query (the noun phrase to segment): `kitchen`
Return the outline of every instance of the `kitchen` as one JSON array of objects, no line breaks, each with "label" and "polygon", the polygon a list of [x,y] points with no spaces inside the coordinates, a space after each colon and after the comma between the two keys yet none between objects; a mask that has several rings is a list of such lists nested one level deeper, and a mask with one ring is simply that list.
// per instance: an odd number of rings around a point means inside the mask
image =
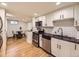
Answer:
[{"label": "kitchen", "polygon": [[[60,2],[62,3],[58,2],[59,3],[53,2],[45,2],[47,3],[43,2],[38,3],[32,2],[30,3],[26,2],[28,3],[24,2],[26,3],[6,3],[10,5],[10,7],[4,7],[5,9],[3,9],[2,11],[1,9],[2,17],[1,15],[3,22],[3,30],[2,28],[3,35],[1,34],[3,38],[4,39],[2,45],[1,43],[2,47],[1,48],[3,56],[10,56],[10,55],[16,57],[14,56],[26,56],[24,57],[30,56],[30,57],[32,56],[37,57],[38,55],[38,57],[42,56],[43,58],[43,56],[48,57],[79,57],[79,39],[78,41],[79,37],[79,22],[78,18],[79,20],[78,14],[79,16],[79,3],[77,2],[71,3],[73,2]],[[20,18],[14,16],[13,14],[15,14],[21,17],[22,16],[24,18]],[[5,10],[6,9],[6,10],[10,11],[12,13],[9,13],[5,12]],[[26,10],[22,11],[23,9],[19,10],[20,8],[24,8],[25,9],[26,6]],[[18,49],[24,48],[22,49],[25,50],[25,51],[19,50]],[[31,12],[31,17],[29,18],[29,16]],[[26,18],[27,15],[28,17],[27,19],[22,19],[25,18]],[[15,6],[17,5],[16,9],[15,11]],[[27,10],[27,14],[23,14],[26,12]],[[6,54],[6,52],[8,48],[8,52]],[[27,8],[30,8],[28,9],[29,11],[28,13]],[[16,12],[12,14],[13,11],[14,11]],[[14,8],[11,9],[11,7],[14,7]],[[30,10],[32,8],[33,11]],[[37,11],[34,12],[34,10],[35,10]],[[6,21],[4,20],[5,18],[6,20]],[[15,52],[10,52],[13,51]],[[18,52],[21,51],[23,52]],[[9,54],[9,55],[5,55],[8,54]],[[35,52],[33,51],[37,51]],[[26,53],[28,52],[28,54]],[[19,6],[21,7],[18,7]],[[31,7],[28,7],[29,6]],[[36,9],[33,9],[34,8]],[[38,9],[40,10],[37,10]],[[23,15],[20,15],[21,14]],[[21,46],[18,46],[19,45]],[[14,47],[16,48],[13,48]],[[9,49],[10,48],[12,49]],[[31,51],[33,52],[30,52]],[[38,54],[37,52],[38,51]],[[33,55],[34,54],[36,55]],[[26,51],[27,50],[27,52]]]}]

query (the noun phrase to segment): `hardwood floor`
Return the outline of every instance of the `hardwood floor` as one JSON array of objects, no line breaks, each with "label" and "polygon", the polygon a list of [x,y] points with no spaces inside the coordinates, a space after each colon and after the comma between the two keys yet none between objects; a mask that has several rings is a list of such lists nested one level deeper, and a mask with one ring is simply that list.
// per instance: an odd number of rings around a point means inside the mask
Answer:
[{"label": "hardwood floor", "polygon": [[25,39],[21,39],[15,40],[13,39],[9,39],[7,43],[7,49],[6,56],[11,57],[9,56],[14,57],[48,57],[49,55],[41,49],[36,47],[31,44],[27,43]]}]

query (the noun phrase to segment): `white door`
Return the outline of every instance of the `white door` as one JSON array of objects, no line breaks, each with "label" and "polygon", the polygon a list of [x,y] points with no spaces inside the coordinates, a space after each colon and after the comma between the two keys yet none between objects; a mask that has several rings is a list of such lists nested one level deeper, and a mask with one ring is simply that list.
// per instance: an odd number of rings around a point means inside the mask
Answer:
[{"label": "white door", "polygon": [[56,56],[58,56],[58,39],[54,38],[51,38],[51,53]]},{"label": "white door", "polygon": [[74,17],[75,19],[74,24],[75,26],[79,26],[79,5],[76,5],[74,8]]},{"label": "white door", "polygon": [[74,8],[73,7],[69,7],[69,8],[62,9],[62,13],[61,17],[62,19],[67,18],[73,18],[73,12]]}]

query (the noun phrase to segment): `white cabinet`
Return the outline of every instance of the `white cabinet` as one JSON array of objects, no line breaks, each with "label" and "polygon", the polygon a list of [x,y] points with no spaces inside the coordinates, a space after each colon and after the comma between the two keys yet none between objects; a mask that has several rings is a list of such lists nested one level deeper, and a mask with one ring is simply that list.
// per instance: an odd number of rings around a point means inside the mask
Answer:
[{"label": "white cabinet", "polygon": [[51,41],[51,53],[56,56],[59,57],[70,57],[74,56],[73,52],[75,51],[75,44],[74,43],[61,40],[54,38],[52,38]]},{"label": "white cabinet", "polygon": [[54,12],[53,15],[54,18],[52,19],[56,20],[60,20],[61,18],[61,10]]},{"label": "white cabinet", "polygon": [[33,19],[32,17],[32,27],[35,28],[36,27],[35,22],[36,22],[40,19],[34,17]]},{"label": "white cabinet", "polygon": [[46,25],[49,26],[53,26],[53,14],[50,14],[46,15]]},{"label": "white cabinet", "polygon": [[72,7],[67,7],[69,8],[65,8],[57,11],[53,13],[54,15],[54,20],[62,20],[68,18],[73,18],[74,17],[73,13],[74,14],[73,10],[74,12],[74,8]]},{"label": "white cabinet", "polygon": [[75,48],[75,44],[71,42],[64,41],[60,40],[60,52],[59,56],[62,57],[72,57],[73,56],[73,52]]},{"label": "white cabinet", "polygon": [[45,16],[41,16],[36,18],[34,18],[36,17],[32,18],[32,25],[34,29],[36,27],[35,23],[39,21],[42,21],[42,26],[45,26],[46,24],[46,17]]},{"label": "white cabinet", "polygon": [[72,7],[67,7],[69,8],[62,9],[62,12],[61,19],[68,18],[73,18],[73,14],[74,8]]},{"label": "white cabinet", "polygon": [[46,26],[46,17],[44,16],[40,16],[39,19],[39,21],[42,21],[42,26]]},{"label": "white cabinet", "polygon": [[75,5],[74,8],[74,15],[75,21],[74,22],[74,26],[79,26],[79,5]]},{"label": "white cabinet", "polygon": [[79,57],[79,44],[75,44],[75,46],[72,56],[75,57]]},{"label": "white cabinet", "polygon": [[58,39],[54,38],[52,38],[51,41],[51,53],[56,56],[58,55]]}]

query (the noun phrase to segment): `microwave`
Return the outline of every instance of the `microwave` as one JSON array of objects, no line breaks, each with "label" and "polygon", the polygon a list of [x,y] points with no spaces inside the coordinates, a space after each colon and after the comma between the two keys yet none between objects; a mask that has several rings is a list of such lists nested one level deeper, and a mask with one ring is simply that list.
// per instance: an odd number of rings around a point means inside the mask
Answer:
[{"label": "microwave", "polygon": [[39,21],[35,23],[36,28],[37,27],[41,27],[42,25],[42,21]]}]

